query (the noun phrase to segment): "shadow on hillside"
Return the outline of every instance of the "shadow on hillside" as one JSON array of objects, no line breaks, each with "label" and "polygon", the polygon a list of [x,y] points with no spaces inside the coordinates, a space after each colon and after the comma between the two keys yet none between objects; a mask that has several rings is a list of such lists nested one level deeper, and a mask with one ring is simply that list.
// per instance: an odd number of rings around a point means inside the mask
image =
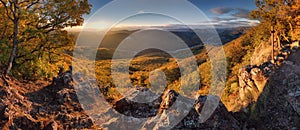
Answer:
[{"label": "shadow on hillside", "polygon": [[59,104],[59,103],[55,101],[59,98],[61,98],[62,97],[57,93],[65,88],[65,84],[64,86],[63,82],[55,82],[37,91],[30,93],[29,93],[25,95],[30,101],[38,104],[45,105],[47,104],[50,105],[49,103],[53,103],[57,105]]}]

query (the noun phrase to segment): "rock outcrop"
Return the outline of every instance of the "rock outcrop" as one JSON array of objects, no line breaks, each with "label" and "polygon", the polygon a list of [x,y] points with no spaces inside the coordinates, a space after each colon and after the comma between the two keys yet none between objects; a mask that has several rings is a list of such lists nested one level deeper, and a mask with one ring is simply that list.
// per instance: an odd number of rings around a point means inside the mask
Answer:
[{"label": "rock outcrop", "polygon": [[[126,98],[121,99],[115,103],[113,109],[109,109],[103,117],[112,117],[106,121],[102,124],[100,126],[105,129],[240,129],[239,123],[226,109],[224,105],[220,102],[216,109],[208,120],[202,123],[199,116],[202,112],[201,111],[208,96],[201,96],[196,100],[190,99],[182,96],[177,92],[173,90],[165,90],[163,94],[157,99],[152,102],[148,103],[140,103],[134,102]],[[116,116],[118,113],[125,116]]]},{"label": "rock outcrop", "polygon": [[16,80],[8,80],[9,86],[0,86],[0,129],[44,129],[48,130],[67,129],[87,129],[96,128],[96,126],[92,120],[86,115],[78,101],[77,96],[74,89],[72,85],[72,80],[66,77],[71,75],[67,72],[55,78],[55,79],[51,85],[49,82],[42,81],[38,81],[34,83],[30,82],[24,83],[19,82]]},{"label": "rock outcrop", "polygon": [[[252,102],[256,102],[258,98],[263,91],[269,78],[273,72],[283,64],[295,64],[292,62],[287,60],[287,59],[291,53],[296,51],[295,50],[299,47],[298,42],[296,42],[292,44],[285,44],[283,47],[276,56],[273,63],[270,62],[270,57],[271,51],[270,45],[262,45],[256,49],[252,57],[253,57],[251,63],[253,64],[248,66],[241,69],[240,70],[238,75],[239,87],[239,104],[240,102],[242,108],[244,108],[250,104]],[[261,63],[263,64],[258,64]]]},{"label": "rock outcrop", "polygon": [[240,104],[245,108],[240,111],[235,113],[234,115],[240,122],[244,122],[244,128],[275,129],[299,129],[300,127],[299,123],[300,119],[300,78],[300,65],[299,61],[300,61],[299,51],[297,51],[298,45],[293,45],[287,44],[279,53],[276,57],[274,64],[267,62],[259,66],[252,66],[246,67],[241,70],[239,74],[239,92]]},{"label": "rock outcrop", "polygon": [[241,69],[238,76],[239,82],[239,88],[240,86],[239,93],[240,102],[242,106],[243,107],[249,106],[248,105],[249,103],[257,101],[258,98],[261,93],[262,93],[267,82],[267,77],[271,72],[274,68],[274,65],[270,63],[269,63],[258,66],[249,66]]}]

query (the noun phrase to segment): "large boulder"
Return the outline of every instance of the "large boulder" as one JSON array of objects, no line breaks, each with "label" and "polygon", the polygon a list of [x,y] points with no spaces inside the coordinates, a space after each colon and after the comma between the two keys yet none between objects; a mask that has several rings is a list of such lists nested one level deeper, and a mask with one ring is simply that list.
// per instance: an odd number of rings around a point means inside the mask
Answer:
[{"label": "large boulder", "polygon": [[267,82],[267,79],[265,75],[267,73],[269,73],[270,68],[266,67],[262,67],[264,70],[261,69],[261,67],[256,67],[248,67],[240,69],[238,77],[239,81],[239,96],[241,103],[242,106],[245,107],[250,103],[256,101],[261,93],[262,93],[265,86]]},{"label": "large boulder", "polygon": [[171,90],[167,90],[169,91],[165,91],[162,97],[162,101],[160,105],[160,107],[158,113],[160,114],[164,111],[162,110],[168,109],[171,105],[172,107],[173,103],[177,100],[176,99],[179,94],[180,93],[175,92],[177,91]]},{"label": "large boulder", "polygon": [[[155,116],[160,106],[162,100],[161,96],[158,96],[156,99],[152,100],[152,97],[155,95],[150,90],[144,87],[135,87],[130,93],[132,94],[120,100],[115,103],[114,102],[113,108],[119,112],[127,116],[132,116],[138,118],[146,118],[150,117]],[[142,97],[145,100],[141,100]],[[145,101],[150,101],[148,102],[143,102]]]},{"label": "large boulder", "polygon": [[153,117],[147,120],[143,126],[143,129],[170,129],[174,127],[183,120],[185,116],[187,116],[191,109],[193,109],[194,102],[195,101],[186,97],[181,96],[179,93],[174,90],[165,90],[162,96],[162,99],[158,112],[155,117]]},{"label": "large boulder", "polygon": [[299,48],[299,41],[296,41],[291,44],[291,49],[296,50]]},{"label": "large boulder", "polygon": [[270,61],[272,57],[272,44],[271,46],[270,42],[264,42],[260,44],[254,51],[250,60],[251,60],[251,65],[260,65],[262,63]]},{"label": "large boulder", "polygon": [[[211,115],[209,113],[209,118],[208,116],[207,120],[203,120],[204,116],[200,116],[208,113],[206,112],[208,111],[202,111],[204,110],[204,106],[208,98],[218,98],[211,95],[212,96],[199,96],[194,106],[189,112],[187,116],[178,124],[172,129],[240,129],[239,126],[239,122],[233,117],[231,113],[228,112],[226,108],[222,102],[219,102],[216,108]],[[206,104],[209,105],[209,104],[210,103]]]},{"label": "large boulder", "polygon": [[[114,104],[114,109],[110,109],[105,113],[101,115],[105,115],[100,118],[106,120],[100,122],[101,128],[106,129],[165,129],[239,129],[239,124],[237,120],[227,111],[224,105],[220,102],[213,113],[207,118],[209,119],[201,123],[200,116],[201,114],[205,114],[206,112],[202,112],[203,107],[209,96],[200,96],[196,100],[181,96],[179,93],[173,90],[165,90],[163,94],[160,97],[161,100],[156,101],[159,105],[154,106],[134,102],[126,98],[121,99]],[[158,111],[150,116],[143,116],[139,115],[139,111],[142,114],[147,114],[149,109],[150,110]]]}]

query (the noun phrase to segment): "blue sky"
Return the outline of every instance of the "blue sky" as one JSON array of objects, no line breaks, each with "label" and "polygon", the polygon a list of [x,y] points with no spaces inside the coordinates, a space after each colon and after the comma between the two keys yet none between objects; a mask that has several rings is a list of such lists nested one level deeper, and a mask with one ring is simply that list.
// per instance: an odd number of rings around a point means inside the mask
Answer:
[{"label": "blue sky", "polygon": [[[250,11],[256,8],[254,0],[188,0],[192,3],[198,8],[210,19],[213,24],[232,25],[239,26],[256,24],[259,21],[251,20],[247,17]],[[159,25],[172,24],[177,24],[171,20],[162,16],[152,16],[147,14],[145,15],[141,15],[137,17],[133,17],[127,20],[121,24],[131,26]],[[174,2],[170,2],[170,6],[176,6],[182,9],[178,10],[174,9],[169,11],[176,12],[180,17],[184,17],[188,19],[191,18],[188,24],[200,24],[198,25],[204,24],[199,21],[193,21],[193,17],[187,12],[188,8],[181,7],[181,5],[171,4]],[[84,17],[87,20],[100,9],[104,7],[113,0],[89,0],[93,7],[92,6],[91,14]],[[123,8],[129,8],[134,5],[127,5],[123,4],[111,10],[107,13],[105,17],[112,17],[126,13],[126,9]],[[99,25],[110,21],[102,18],[97,20],[89,21]],[[155,5],[155,0],[149,0],[158,8],[166,8],[159,5]],[[140,6],[137,1],[136,6]],[[94,17],[98,17],[95,14]],[[140,11],[143,13],[143,10]]]}]

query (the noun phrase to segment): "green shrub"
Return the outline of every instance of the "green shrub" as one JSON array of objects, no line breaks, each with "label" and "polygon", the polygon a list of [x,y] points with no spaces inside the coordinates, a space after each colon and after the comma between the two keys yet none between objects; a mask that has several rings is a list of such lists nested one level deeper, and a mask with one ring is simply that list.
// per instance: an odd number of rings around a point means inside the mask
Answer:
[{"label": "green shrub", "polygon": [[13,67],[12,72],[12,73],[15,77],[20,78],[31,80],[45,79],[49,79],[56,76],[59,72],[60,68],[64,69],[62,70],[66,70],[70,69],[68,68],[70,63],[66,62],[63,60],[61,60],[55,63],[50,63],[47,59],[41,58],[36,58],[36,59],[25,62],[22,64],[18,64]]}]

